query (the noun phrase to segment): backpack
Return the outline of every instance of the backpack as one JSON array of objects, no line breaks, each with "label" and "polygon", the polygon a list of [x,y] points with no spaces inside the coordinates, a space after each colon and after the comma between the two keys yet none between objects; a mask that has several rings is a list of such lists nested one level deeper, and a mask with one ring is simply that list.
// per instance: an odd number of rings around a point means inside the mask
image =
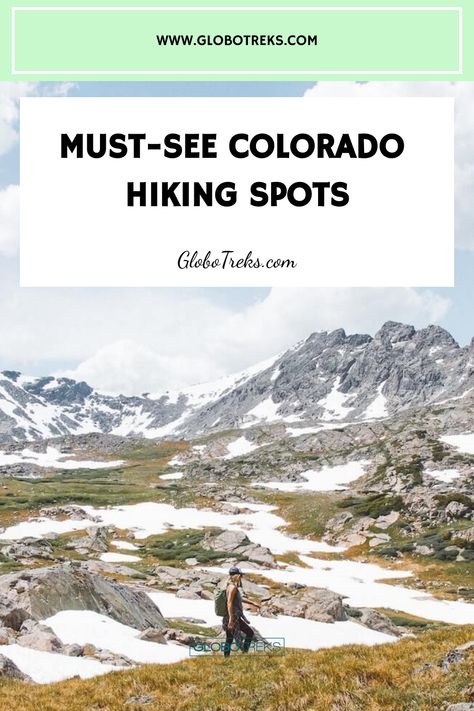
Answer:
[{"label": "backpack", "polygon": [[214,596],[214,604],[215,614],[220,617],[224,617],[227,613],[227,591],[225,587],[223,588],[217,587]]}]

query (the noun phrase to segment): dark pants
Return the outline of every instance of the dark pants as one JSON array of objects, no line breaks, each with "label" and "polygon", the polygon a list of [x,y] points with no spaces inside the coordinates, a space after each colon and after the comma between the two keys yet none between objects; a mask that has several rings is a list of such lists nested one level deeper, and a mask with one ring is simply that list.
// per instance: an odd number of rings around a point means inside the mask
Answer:
[{"label": "dark pants", "polygon": [[230,655],[232,643],[235,641],[236,644],[243,653],[247,653],[254,636],[254,633],[250,626],[241,618],[236,621],[232,629],[228,628],[228,619],[224,618],[223,623],[223,627],[226,634],[226,642],[224,646],[224,656],[227,657]]}]

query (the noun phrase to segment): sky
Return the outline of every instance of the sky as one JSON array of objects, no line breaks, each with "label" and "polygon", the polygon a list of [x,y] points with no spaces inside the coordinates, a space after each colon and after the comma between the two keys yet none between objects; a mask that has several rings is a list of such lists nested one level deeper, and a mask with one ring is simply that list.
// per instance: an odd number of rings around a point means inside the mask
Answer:
[{"label": "sky", "polygon": [[[365,83],[325,82],[316,85],[297,82],[133,82],[43,83],[0,84],[0,370],[15,369],[34,375],[58,374],[81,379],[102,390],[130,394],[149,392],[157,393],[216,378],[243,369],[286,349],[315,331],[343,327],[348,332],[375,333],[386,320],[403,321],[421,327],[434,322],[449,330],[462,346],[469,343],[474,331],[474,83],[376,82]],[[178,289],[40,289],[18,287],[19,180],[19,97],[27,95],[87,96],[302,96],[375,96],[455,96],[456,115],[455,166],[456,195],[456,265],[455,288],[325,289],[186,288]]]}]

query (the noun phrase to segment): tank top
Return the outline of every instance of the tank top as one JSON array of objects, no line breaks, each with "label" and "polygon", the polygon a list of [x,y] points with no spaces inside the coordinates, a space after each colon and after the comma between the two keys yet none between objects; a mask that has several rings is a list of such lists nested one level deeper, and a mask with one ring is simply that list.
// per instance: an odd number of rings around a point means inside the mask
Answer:
[{"label": "tank top", "polygon": [[227,599],[233,586],[236,590],[236,595],[234,596],[233,603],[233,612],[236,617],[240,617],[243,616],[243,608],[241,594],[239,588],[233,584],[229,584],[226,591]]}]

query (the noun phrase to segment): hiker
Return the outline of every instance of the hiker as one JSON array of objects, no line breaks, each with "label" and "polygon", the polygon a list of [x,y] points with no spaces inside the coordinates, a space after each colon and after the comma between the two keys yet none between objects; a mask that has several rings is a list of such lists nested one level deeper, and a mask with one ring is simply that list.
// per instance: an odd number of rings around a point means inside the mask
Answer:
[{"label": "hiker", "polygon": [[225,589],[226,595],[226,610],[222,621],[222,625],[226,635],[226,642],[224,648],[224,656],[228,657],[231,651],[231,647],[234,640],[243,653],[247,653],[255,633],[249,625],[249,621],[244,614],[240,589],[242,586],[242,571],[237,567],[231,567],[229,571],[229,578]]}]

